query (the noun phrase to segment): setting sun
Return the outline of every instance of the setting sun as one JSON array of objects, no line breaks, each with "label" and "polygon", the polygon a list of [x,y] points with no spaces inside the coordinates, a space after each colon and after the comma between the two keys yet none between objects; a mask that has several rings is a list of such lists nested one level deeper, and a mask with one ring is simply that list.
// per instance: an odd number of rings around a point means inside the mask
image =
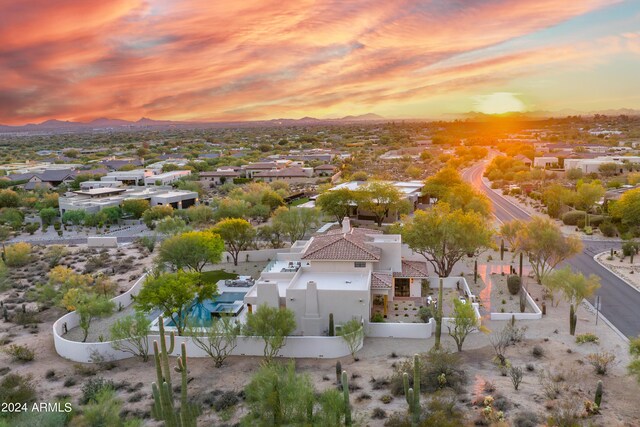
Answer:
[{"label": "setting sun", "polygon": [[482,113],[489,114],[502,114],[510,112],[522,112],[526,110],[526,106],[515,94],[507,92],[498,92],[487,95],[479,96],[476,98],[475,105],[476,110]]}]

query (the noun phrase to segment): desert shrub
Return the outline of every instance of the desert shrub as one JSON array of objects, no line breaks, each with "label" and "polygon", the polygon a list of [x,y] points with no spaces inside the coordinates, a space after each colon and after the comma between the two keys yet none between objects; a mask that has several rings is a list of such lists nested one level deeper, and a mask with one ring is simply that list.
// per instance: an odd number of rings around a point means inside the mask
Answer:
[{"label": "desert shrub", "polygon": [[600,231],[604,236],[609,237],[615,237],[617,233],[617,230],[615,225],[611,222],[607,220],[605,220],[598,227]]},{"label": "desert shrub", "polygon": [[66,378],[63,384],[64,387],[71,387],[77,384],[77,380],[73,377]]},{"label": "desert shrub", "polygon": [[513,427],[537,427],[539,424],[539,418],[535,413],[527,411],[518,413],[513,420]]},{"label": "desert shrub", "polygon": [[0,427],[35,427],[33,426],[42,427],[58,427],[67,425],[71,417],[71,413],[59,412],[27,412],[22,412],[18,415],[10,419],[10,424],[3,424],[0,419]]},{"label": "desert shrub", "polygon": [[440,391],[433,395],[427,405],[428,409],[428,414],[423,424],[420,424],[426,426],[453,427],[464,425],[464,415],[462,411],[456,407],[456,396],[454,392],[450,392]]},{"label": "desert shrub", "polygon": [[372,377],[370,381],[372,390],[381,390],[387,388],[389,385],[389,380],[386,378],[378,378]]},{"label": "desert shrub", "polygon": [[113,381],[105,379],[101,377],[97,377],[95,378],[91,378],[85,382],[82,388],[82,395],[80,399],[80,403],[84,405],[90,402],[95,402],[98,394],[104,390],[109,389],[114,390],[115,388]]},{"label": "desert shrub", "polygon": [[12,267],[21,267],[26,265],[30,262],[31,258],[32,246],[28,243],[20,242],[7,246],[5,250],[5,262],[7,266]]},{"label": "desert shrub", "polygon": [[37,397],[35,388],[31,381],[31,376],[22,376],[18,374],[9,374],[4,376],[0,382],[0,402],[5,403],[30,403],[36,400]]},{"label": "desert shrub", "polygon": [[552,400],[556,399],[560,395],[562,391],[562,387],[559,381],[556,381],[556,378],[548,370],[544,370],[539,372],[538,377],[539,383],[541,386],[544,394],[547,399]]},{"label": "desert shrub", "polygon": [[609,365],[615,361],[616,357],[613,353],[607,352],[599,352],[597,353],[588,354],[587,358],[588,362],[594,367],[595,372],[599,375],[607,375]]},{"label": "desert shrub", "polygon": [[605,221],[605,217],[601,215],[589,215],[589,225],[593,227],[598,227]]},{"label": "desert shrub", "polygon": [[55,378],[56,374],[55,370],[51,369],[47,371],[45,375],[45,378],[51,380]]},{"label": "desert shrub", "polygon": [[521,286],[521,280],[519,276],[517,275],[510,275],[507,279],[507,286],[510,294],[512,295],[516,295],[519,293]]},{"label": "desert shrub", "polygon": [[371,417],[373,419],[382,419],[386,418],[387,415],[385,410],[379,407],[375,407],[377,408],[374,408]]},{"label": "desert shrub", "polygon": [[[420,356],[421,360],[420,366],[421,384],[422,391],[431,392],[445,388],[449,388],[459,391],[467,380],[466,374],[462,367],[460,357],[456,354],[445,350],[433,351]],[[413,380],[413,359],[410,358],[397,365],[396,369],[390,380],[390,386],[392,394],[401,396],[404,392],[403,383],[403,374],[407,372],[411,384]]]},{"label": "desert shrub", "polygon": [[433,310],[431,306],[422,306],[418,311],[418,316],[421,320],[423,322],[427,323],[430,319],[434,317],[433,314]]},{"label": "desert shrub", "polygon": [[526,366],[527,371],[532,372],[535,370],[535,366],[531,363],[527,363]]},{"label": "desert shrub", "polygon": [[570,225],[574,226],[578,225],[578,220],[586,221],[586,214],[584,211],[574,210],[566,213],[562,216],[562,220],[565,225]]},{"label": "desert shrub", "polygon": [[629,256],[634,255],[638,253],[638,249],[640,244],[637,242],[631,241],[627,241],[622,244],[622,250],[624,257]]},{"label": "desert shrub", "polygon": [[509,375],[510,377],[515,390],[517,391],[521,382],[522,382],[523,376],[523,369],[520,367],[514,367],[512,366],[509,371]]},{"label": "desert shrub", "polygon": [[377,323],[381,323],[385,321],[382,313],[376,312],[371,318],[371,322]]},{"label": "desert shrub", "polygon": [[380,401],[385,404],[389,404],[393,399],[394,398],[390,395],[386,394],[380,397]]},{"label": "desert shrub", "polygon": [[385,421],[384,426],[387,427],[411,427],[411,421],[409,417],[406,413],[402,412],[395,412]]},{"label": "desert shrub", "polygon": [[581,421],[582,409],[580,399],[568,398],[559,402],[553,409],[551,415],[547,421],[547,425],[551,427],[579,427],[583,425]]},{"label": "desert shrub", "polygon": [[535,345],[532,350],[532,355],[537,358],[539,358],[544,357],[545,353],[544,349],[539,345]]},{"label": "desert shrub", "polygon": [[576,336],[576,343],[580,344],[587,343],[598,343],[599,339],[595,334],[590,333],[586,333],[584,334],[580,334]]},{"label": "desert shrub", "polygon": [[35,354],[33,350],[26,346],[13,344],[5,349],[4,350],[12,359],[14,361],[24,362],[28,362],[34,360]]},{"label": "desert shrub", "polygon": [[232,407],[239,403],[239,399],[236,393],[232,391],[225,391],[219,398],[215,400],[213,406],[216,412],[219,412]]}]

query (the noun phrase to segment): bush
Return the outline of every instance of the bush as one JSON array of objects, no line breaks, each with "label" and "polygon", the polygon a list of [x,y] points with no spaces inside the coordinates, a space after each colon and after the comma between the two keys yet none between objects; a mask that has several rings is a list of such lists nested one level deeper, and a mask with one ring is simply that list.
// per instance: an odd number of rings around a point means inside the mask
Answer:
[{"label": "bush", "polygon": [[597,336],[591,333],[587,333],[583,334],[580,334],[576,336],[576,343],[580,344],[587,343],[598,343],[599,339]]},{"label": "bush", "polygon": [[539,358],[543,357],[545,353],[544,349],[540,346],[539,345],[535,345],[532,350],[532,354],[534,357]]},{"label": "bush", "polygon": [[63,384],[64,387],[71,387],[77,384],[77,380],[73,377],[70,377],[66,379]]},{"label": "bush", "polygon": [[12,267],[21,267],[26,265],[30,262],[31,256],[32,247],[29,243],[19,242],[6,247],[5,252],[5,262],[7,266]]},{"label": "bush", "polygon": [[519,292],[521,288],[521,278],[517,275],[510,275],[507,279],[507,286],[510,294],[513,295],[517,295]]},{"label": "bush", "polygon": [[[466,373],[462,368],[461,361],[458,355],[444,350],[439,351],[431,351],[425,355],[421,355],[420,371],[421,381],[421,390],[428,392],[432,392],[444,388],[450,388],[457,391],[461,390],[461,386],[465,384],[467,380]],[[407,372],[411,385],[413,380],[413,357],[397,365],[396,369],[390,380],[390,386],[392,394],[401,396],[404,392],[403,383],[403,374]]]},{"label": "bush", "polygon": [[27,362],[34,360],[35,355],[34,351],[29,348],[29,347],[21,345],[14,345],[16,344],[10,346],[4,350],[14,361]]},{"label": "bush", "polygon": [[378,323],[382,323],[385,321],[382,313],[376,312],[371,318],[371,322]]},{"label": "bush", "polygon": [[36,391],[34,385],[32,384],[30,376],[22,376],[18,374],[9,374],[4,377],[0,383],[0,402],[5,403],[30,403],[36,400]]},{"label": "bush", "polygon": [[607,237],[615,237],[617,233],[617,230],[614,224],[607,220],[605,220],[599,225],[599,229],[602,234]]},{"label": "bush", "polygon": [[116,390],[113,381],[99,377],[90,379],[82,386],[82,395],[80,401],[81,404],[85,405],[90,402],[95,402],[98,394],[104,390],[109,389]]},{"label": "bush", "polygon": [[607,352],[600,352],[587,355],[587,359],[594,368],[596,374],[601,375],[607,375],[609,365],[615,361],[616,357],[613,353]]},{"label": "bush", "polygon": [[521,412],[514,417],[513,422],[513,427],[537,427],[539,424],[539,418],[535,413],[526,411],[525,412]]},{"label": "bush", "polygon": [[634,255],[638,253],[638,249],[640,245],[636,242],[630,241],[628,241],[622,244],[622,251],[624,256],[631,256],[633,253]]},{"label": "bush", "polygon": [[573,210],[566,213],[562,216],[562,220],[565,225],[570,225],[574,226],[578,225],[578,221],[581,220],[583,221],[583,225],[585,221],[586,223],[586,212],[577,210]]},{"label": "bush", "polygon": [[239,399],[236,393],[229,391],[225,391],[219,398],[215,400],[213,406],[216,412],[219,412],[234,406],[239,403]]},{"label": "bush", "polygon": [[377,408],[374,408],[371,417],[373,419],[382,419],[386,418],[387,415],[385,410],[379,407],[375,407]]},{"label": "bush", "polygon": [[433,310],[431,306],[422,306],[418,311],[418,316],[422,321],[422,322],[426,323],[430,320],[429,319],[433,318]]}]

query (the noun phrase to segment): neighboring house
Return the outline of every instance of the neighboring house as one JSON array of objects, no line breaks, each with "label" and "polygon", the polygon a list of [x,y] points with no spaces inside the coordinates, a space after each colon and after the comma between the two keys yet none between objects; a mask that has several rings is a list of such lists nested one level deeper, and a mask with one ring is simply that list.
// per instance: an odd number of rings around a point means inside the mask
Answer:
[{"label": "neighboring house", "polygon": [[139,199],[148,200],[151,206],[164,205],[169,205],[176,209],[185,209],[198,203],[198,196],[197,192],[170,189],[159,187],[96,187],[92,188],[69,192],[59,198],[59,203],[60,215],[64,214],[68,210],[82,210],[88,213],[95,213],[107,207],[121,206],[124,201],[130,199]]},{"label": "neighboring house", "polygon": [[119,171],[122,167],[131,165],[137,167],[143,166],[142,160],[136,159],[110,159],[108,160],[104,160],[100,162],[101,165],[112,171]]},{"label": "neighboring house", "polygon": [[211,186],[221,185],[227,182],[233,182],[233,178],[239,178],[244,177],[244,171],[239,167],[226,167],[222,168],[217,169],[219,170],[208,172],[201,172],[199,175],[200,181]]},{"label": "neighboring house", "polygon": [[169,185],[191,174],[191,170],[178,170],[145,177],[144,180],[145,185],[149,186],[152,185]]},{"label": "neighboring house", "polygon": [[78,173],[77,171],[69,169],[56,170],[58,169],[48,170],[48,169],[41,172],[35,173],[30,172],[30,173],[8,175],[6,178],[12,181],[27,181],[23,186],[24,189],[31,190],[38,188],[44,188],[49,189],[57,187],[62,184],[67,184],[73,181]]},{"label": "neighboring house", "polygon": [[253,174],[254,179],[266,182],[273,182],[282,180],[293,183],[310,183],[315,182],[315,178],[313,178],[313,168],[288,167],[288,168],[271,170],[258,172]]},{"label": "neighboring house", "polygon": [[633,166],[634,170],[640,168],[640,156],[600,156],[602,157],[573,159],[565,159],[564,164],[566,170],[575,169],[580,169],[584,173],[599,173],[599,169],[601,165],[610,163],[618,165],[618,173],[622,173],[629,169],[629,165]]},{"label": "neighboring house", "polygon": [[280,253],[263,271],[260,277],[243,298],[250,312],[256,306],[264,304],[274,307],[285,307],[291,309],[295,314],[297,328],[294,334],[311,335],[323,335],[329,323],[329,314],[333,314],[336,326],[355,318],[368,322],[373,308],[373,298],[380,295],[384,302],[384,315],[393,300],[404,300],[422,298],[422,280],[428,277],[427,262],[403,260],[401,235],[384,235],[380,231],[361,228],[352,228],[348,219],[344,219],[343,228],[315,236],[307,241],[296,241],[288,253]]},{"label": "neighboring house", "polygon": [[532,165],[532,160],[527,157],[521,154],[519,154],[514,157],[515,159],[520,161],[521,162],[525,165],[529,167],[533,166]]},{"label": "neighboring house", "polygon": [[553,157],[550,156],[546,157],[535,157],[534,159],[533,166],[535,167],[542,168],[546,168],[554,166],[559,164],[559,160],[558,157]]},{"label": "neighboring house", "polygon": [[337,167],[333,165],[329,164],[324,164],[314,168],[314,172],[316,176],[332,176],[336,173],[337,169]]},{"label": "neighboring house", "polygon": [[251,163],[247,165],[243,166],[243,169],[247,178],[253,178],[255,174],[257,174],[261,172],[265,172],[279,169],[285,167],[285,165],[281,163],[273,162],[259,162],[255,163]]}]

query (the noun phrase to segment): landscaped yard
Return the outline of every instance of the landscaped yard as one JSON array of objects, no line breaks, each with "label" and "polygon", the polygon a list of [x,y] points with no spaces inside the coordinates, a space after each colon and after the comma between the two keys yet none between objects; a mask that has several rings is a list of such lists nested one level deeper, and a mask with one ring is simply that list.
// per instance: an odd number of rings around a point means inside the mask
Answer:
[{"label": "landscaped yard", "polygon": [[223,270],[214,270],[202,272],[202,276],[206,283],[216,283],[221,280],[234,279],[238,277],[238,274],[232,273],[227,272]]}]

